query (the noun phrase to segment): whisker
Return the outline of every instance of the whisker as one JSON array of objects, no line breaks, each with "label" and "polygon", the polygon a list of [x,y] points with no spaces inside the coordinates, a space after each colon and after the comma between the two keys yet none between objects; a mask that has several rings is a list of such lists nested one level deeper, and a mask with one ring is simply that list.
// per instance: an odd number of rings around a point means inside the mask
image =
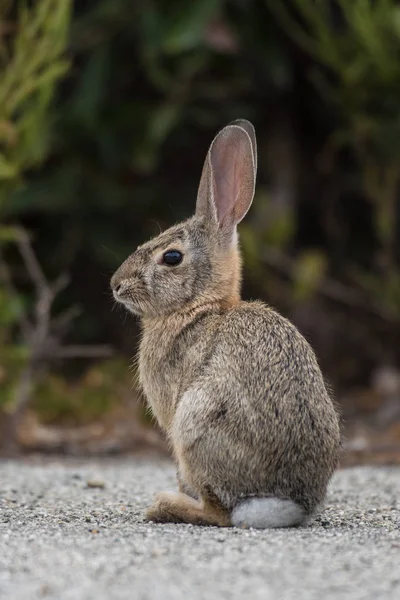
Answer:
[{"label": "whisker", "polygon": [[120,259],[115,252],[103,244],[102,243],[101,247],[104,251],[105,250],[111,254],[116,258],[119,260],[121,260]]},{"label": "whisker", "polygon": [[159,231],[158,233],[160,234],[164,231],[163,230],[158,221],[154,220],[151,220],[152,223],[156,223],[154,224],[158,227]]}]

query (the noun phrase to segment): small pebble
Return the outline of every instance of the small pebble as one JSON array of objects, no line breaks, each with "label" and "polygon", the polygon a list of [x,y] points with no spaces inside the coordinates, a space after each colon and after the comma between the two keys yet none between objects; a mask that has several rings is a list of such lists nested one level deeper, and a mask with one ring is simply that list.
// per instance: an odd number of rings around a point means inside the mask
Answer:
[{"label": "small pebble", "polygon": [[105,484],[104,482],[100,480],[91,479],[86,481],[87,488],[104,489],[105,489]]}]

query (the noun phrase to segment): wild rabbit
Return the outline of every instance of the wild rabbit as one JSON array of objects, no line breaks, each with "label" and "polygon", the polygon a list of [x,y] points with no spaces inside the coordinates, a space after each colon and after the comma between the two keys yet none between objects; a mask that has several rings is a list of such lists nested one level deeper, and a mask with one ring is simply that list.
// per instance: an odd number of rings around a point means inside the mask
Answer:
[{"label": "wild rabbit", "polygon": [[171,228],[138,248],[120,267],[112,278],[111,285],[115,299],[140,318],[143,328],[139,359],[140,382],[154,414],[169,439],[178,467],[179,493],[165,492],[159,494],[147,513],[147,519],[158,522],[182,522],[195,524],[263,528],[296,526],[306,522],[316,511],[325,497],[328,482],[337,465],[340,451],[340,427],[335,407],[328,393],[313,350],[294,326],[274,310],[260,302],[245,302],[240,300],[241,264],[236,228],[248,211],[253,200],[257,166],[256,138],[253,126],[247,121],[239,119],[218,132],[208,152],[200,181],[195,216]]}]

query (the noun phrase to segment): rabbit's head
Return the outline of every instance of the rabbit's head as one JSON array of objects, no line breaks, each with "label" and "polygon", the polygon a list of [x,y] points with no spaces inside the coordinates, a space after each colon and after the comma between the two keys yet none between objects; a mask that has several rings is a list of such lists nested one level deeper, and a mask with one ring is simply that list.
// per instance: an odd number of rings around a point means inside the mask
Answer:
[{"label": "rabbit's head", "polygon": [[218,133],[211,145],[206,158],[199,187],[195,215],[188,220],[169,229],[141,246],[129,256],[112,277],[111,285],[115,299],[123,304],[132,312],[143,317],[152,317],[180,311],[211,302],[217,302],[226,306],[236,303],[239,299],[241,272],[240,257],[237,245],[236,227],[246,214],[253,200],[257,167],[256,140],[253,126],[248,121],[240,120],[229,125]]}]

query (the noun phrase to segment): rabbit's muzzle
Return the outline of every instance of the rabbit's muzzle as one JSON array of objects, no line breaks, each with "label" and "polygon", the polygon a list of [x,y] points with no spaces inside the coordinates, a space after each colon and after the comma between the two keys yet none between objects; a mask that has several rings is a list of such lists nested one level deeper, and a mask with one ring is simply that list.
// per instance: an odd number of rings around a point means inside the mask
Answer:
[{"label": "rabbit's muzzle", "polygon": [[121,277],[117,270],[111,280],[111,287],[114,298],[117,302],[124,304],[126,308],[134,312],[140,311],[141,305],[145,299],[145,290],[143,284],[143,282],[140,277]]},{"label": "rabbit's muzzle", "polygon": [[124,301],[124,297],[128,294],[129,296],[132,286],[132,281],[127,279],[119,281],[111,281],[111,285],[113,293],[114,298],[118,301]]}]

